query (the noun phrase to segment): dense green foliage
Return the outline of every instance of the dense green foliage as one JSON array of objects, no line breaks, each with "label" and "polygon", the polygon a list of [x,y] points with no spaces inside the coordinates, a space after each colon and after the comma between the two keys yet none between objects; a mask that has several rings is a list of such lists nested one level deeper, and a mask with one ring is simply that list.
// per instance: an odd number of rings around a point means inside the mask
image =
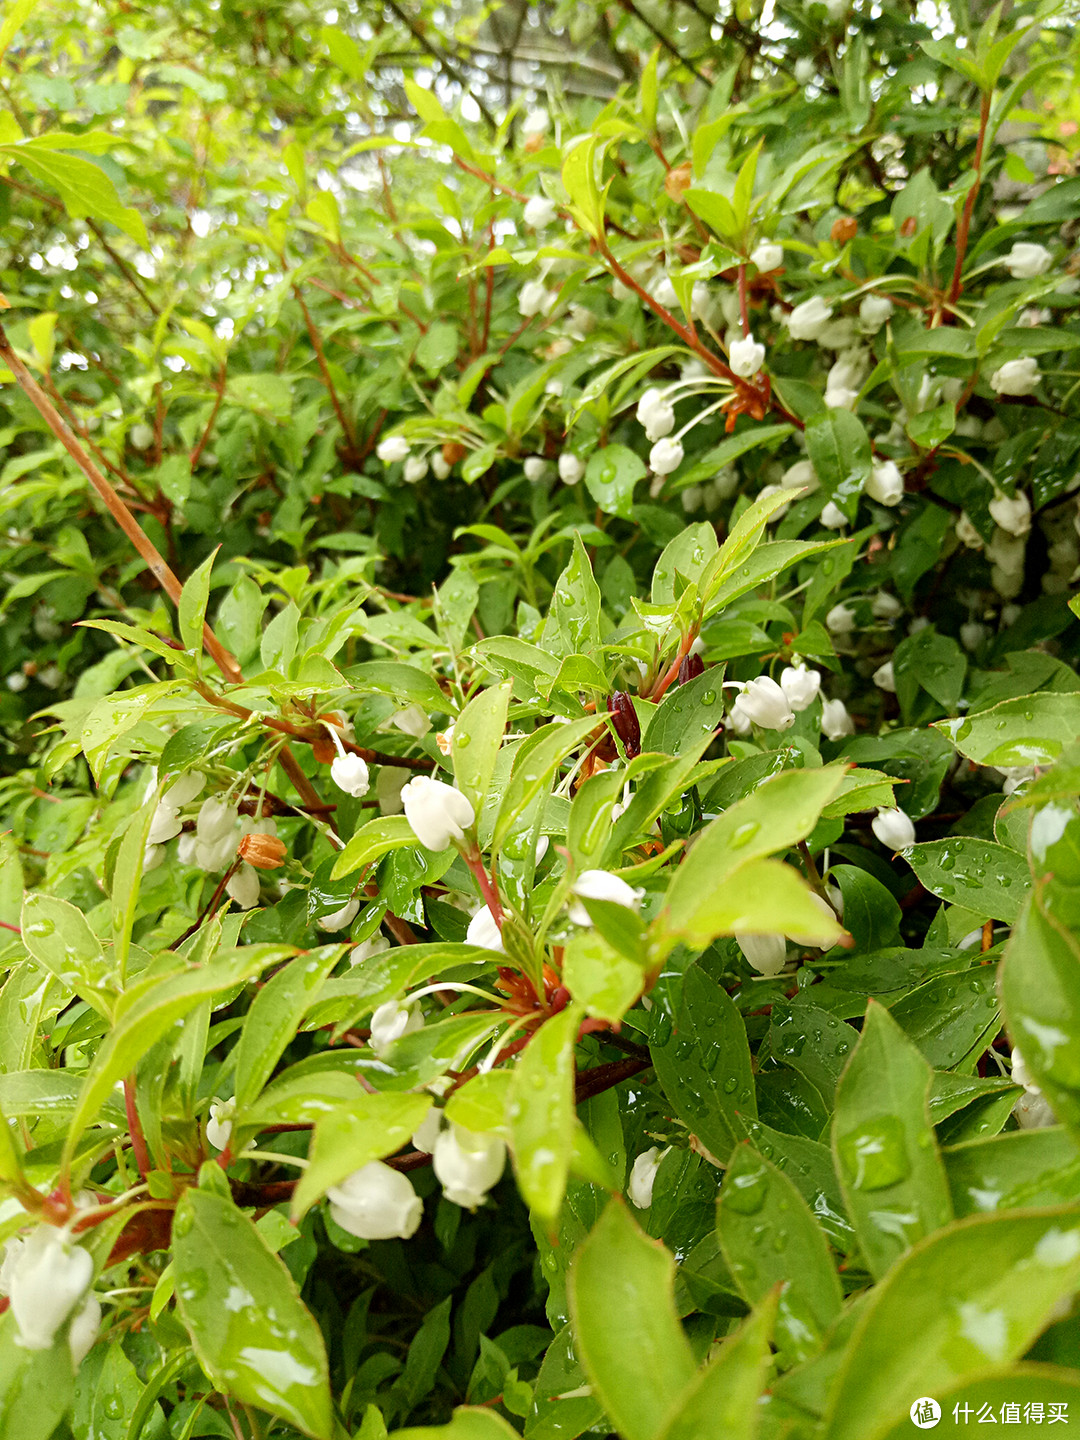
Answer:
[{"label": "dense green foliage", "polygon": [[382,1439],[879,1440],[911,1432],[910,1406],[934,1396],[947,1426],[990,1410],[1080,1423],[1080,657],[1078,137],[1074,13],[1027,3],[1002,16],[956,4],[660,5],[439,8],[16,2],[0,17],[0,431],[3,441],[0,934],[0,1440]]}]

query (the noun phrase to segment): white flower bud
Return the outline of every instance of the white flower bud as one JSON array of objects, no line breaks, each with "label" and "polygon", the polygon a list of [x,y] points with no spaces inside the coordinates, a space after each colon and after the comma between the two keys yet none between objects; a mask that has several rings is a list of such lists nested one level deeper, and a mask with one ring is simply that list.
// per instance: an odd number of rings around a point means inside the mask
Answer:
[{"label": "white flower bud", "polygon": [[376,454],[379,460],[386,464],[400,462],[406,459],[410,452],[410,443],[403,435],[387,436],[376,446]]},{"label": "white flower bud", "polygon": [[405,1035],[419,1031],[424,1025],[424,1017],[418,1004],[404,1005],[392,1000],[381,1005],[373,1012],[370,1023],[370,1046],[377,1056],[382,1057],[391,1045]]},{"label": "white flower bud", "polygon": [[894,309],[893,302],[886,297],[867,294],[861,302],[859,309],[859,318],[862,328],[868,333],[876,333],[890,317]]},{"label": "white flower bud", "polygon": [[821,296],[814,296],[794,308],[785,319],[792,339],[813,341],[818,338],[832,316],[832,308]]},{"label": "white flower bud", "polygon": [[51,1348],[56,1333],[85,1293],[92,1281],[94,1266],[90,1253],[71,1242],[65,1234],[51,1225],[40,1225],[22,1244],[7,1279],[10,1306],[18,1329],[18,1343],[26,1350],[45,1350]]},{"label": "white flower bud", "polygon": [[1026,242],[1016,242],[1007,256],[1003,257],[1002,262],[1013,279],[1026,279],[1035,278],[1045,273],[1052,263],[1052,253],[1042,245]]},{"label": "white flower bud", "polygon": [[675,423],[674,409],[657,387],[650,387],[641,395],[636,408],[636,418],[646,431],[646,435],[650,443],[654,443],[670,433]]},{"label": "white flower bud", "polygon": [[548,111],[542,108],[538,108],[528,112],[522,123],[522,131],[525,136],[538,136],[543,134],[548,130],[550,123],[550,117]]},{"label": "white flower bud", "polygon": [[915,843],[915,827],[909,816],[898,808],[879,808],[871,826],[873,833],[882,844],[895,851],[901,850]]},{"label": "white flower bud", "polygon": [[581,872],[571,888],[571,894],[581,898],[570,904],[568,916],[572,923],[582,926],[591,926],[592,922],[587,910],[580,900],[585,899],[611,902],[635,911],[639,910],[642,893],[617,876],[606,871],[593,869]]},{"label": "white flower bud", "polygon": [[391,766],[381,766],[376,779],[375,790],[381,815],[401,814],[403,808],[401,793],[403,787],[411,777],[412,772],[404,768]]},{"label": "white flower bud", "polygon": [[807,709],[817,698],[820,692],[821,678],[820,672],[808,668],[800,662],[797,666],[786,667],[781,673],[779,683],[784,695],[793,711],[801,712]]},{"label": "white flower bud", "polygon": [[335,785],[347,794],[355,798],[361,798],[367,793],[370,787],[369,767],[361,756],[349,752],[336,757],[331,766],[331,778]]},{"label": "white flower bud", "polygon": [[466,933],[466,943],[499,952],[504,950],[500,928],[486,905],[473,916]]},{"label": "white flower bud", "polygon": [[750,966],[763,975],[771,977],[780,973],[786,962],[786,940],[783,934],[770,932],[760,933],[740,933],[734,935],[738,945]]},{"label": "white flower bud", "polygon": [[558,473],[564,484],[571,486],[578,484],[585,472],[585,463],[571,451],[564,451],[559,455],[558,466]]},{"label": "white flower bud", "polygon": [[258,874],[255,868],[244,862],[229,879],[226,885],[226,890],[231,899],[242,909],[251,909],[258,903],[260,892],[260,883]]},{"label": "white flower bud", "polygon": [[327,915],[320,917],[317,922],[321,929],[334,933],[348,928],[355,919],[360,907],[360,901],[358,897],[353,897],[342,908]]},{"label": "white flower bud", "polygon": [[826,503],[819,517],[822,525],[831,530],[836,530],[846,527],[849,523],[847,515],[831,500]]},{"label": "white flower bud", "polygon": [[826,390],[823,397],[823,402],[827,409],[839,409],[852,411],[856,408],[859,393],[855,388],[842,387],[830,385]]},{"label": "white flower bud", "polygon": [[481,1204],[487,1193],[501,1178],[505,1166],[506,1150],[504,1143],[495,1136],[477,1134],[453,1123],[437,1138],[433,1154],[433,1167],[447,1200],[470,1210]]},{"label": "white flower bud", "polygon": [[876,669],[873,674],[873,682],[879,688],[890,693],[896,693],[896,686],[893,661],[889,660]]},{"label": "white flower bud", "polygon": [[996,524],[1013,536],[1023,536],[1031,530],[1031,507],[1027,495],[1019,491],[1013,499],[1000,493],[989,503],[989,511]]},{"label": "white flower bud", "polygon": [[659,1147],[653,1146],[637,1156],[632,1167],[627,1186],[627,1195],[632,1204],[639,1210],[645,1210],[651,1207],[655,1180],[663,1157],[668,1151],[661,1151]]},{"label": "white flower bud", "polygon": [[401,796],[406,817],[413,831],[422,845],[434,851],[444,850],[454,840],[463,840],[465,832],[475,822],[475,812],[468,798],[453,786],[420,774],[414,778],[402,789]]},{"label": "white flower bud", "polygon": [[1024,1094],[1012,1109],[1019,1126],[1022,1130],[1047,1128],[1058,1123],[1057,1118],[1045,1096],[1040,1093],[1036,1095]]},{"label": "white flower bud", "polygon": [[403,709],[396,712],[390,717],[389,724],[406,734],[414,738],[419,739],[431,729],[431,721],[425,710],[418,704],[412,704]]},{"label": "white flower bud", "polygon": [[956,523],[955,530],[957,537],[965,547],[972,549],[982,549],[984,544],[983,538],[975,527],[966,512],[962,512]]},{"label": "white flower bud", "polygon": [[849,607],[841,602],[833,606],[827,613],[825,617],[825,627],[833,634],[839,635],[851,633],[854,629],[856,620],[855,612]]},{"label": "white flower bud", "polygon": [[13,693],[18,693],[24,691],[27,687],[29,682],[27,677],[22,671],[14,671],[7,676],[5,682],[8,689]]},{"label": "white flower bud", "polygon": [[154,431],[152,427],[144,422],[136,422],[130,429],[128,433],[128,440],[135,449],[143,450],[148,449],[154,440]]},{"label": "white flower bud", "polygon": [[842,700],[838,699],[826,699],[822,705],[821,728],[827,739],[836,741],[854,734],[854,723]]},{"label": "white flower bud", "polygon": [[225,1150],[231,1138],[236,1107],[235,1098],[223,1102],[215,1097],[209,1107],[209,1118],[206,1123],[206,1137],[209,1144],[219,1151]]},{"label": "white flower bud", "polygon": [[755,248],[750,256],[750,263],[756,266],[759,272],[766,273],[779,268],[783,263],[783,246],[777,243],[768,241],[761,241]]},{"label": "white flower bud", "polygon": [[205,786],[206,778],[201,772],[193,771],[179,777],[163,791],[162,801],[178,809],[196,799]]},{"label": "white flower bud", "polygon": [[557,300],[557,293],[549,290],[541,280],[531,280],[523,284],[519,293],[518,305],[519,313],[527,319],[543,314],[548,314]]},{"label": "white flower bud", "polygon": [[378,932],[368,939],[357,944],[351,951],[348,957],[348,962],[351,968],[363,964],[372,959],[377,955],[387,952],[390,948],[390,941],[382,934]]},{"label": "white flower bud", "polygon": [[551,200],[542,195],[532,196],[526,203],[522,214],[526,225],[536,229],[545,228],[555,220],[557,215],[557,207]]},{"label": "white flower bud", "polygon": [[959,634],[962,646],[970,652],[975,652],[988,636],[990,632],[986,626],[976,621],[969,621],[960,626]]},{"label": "white flower bud", "polygon": [[73,1367],[77,1370],[97,1340],[102,1318],[102,1307],[96,1295],[91,1292],[73,1316],[68,1329],[68,1341]]},{"label": "white flower bud", "polygon": [[795,722],[795,714],[781,686],[769,676],[762,675],[743,685],[734,703],[733,709],[739,711],[754,724],[766,729],[786,730]]},{"label": "white flower bud", "polygon": [[806,86],[815,77],[816,69],[814,62],[810,57],[803,56],[797,60],[794,69],[794,75],[797,85]]},{"label": "white flower bud", "polygon": [[406,484],[414,484],[424,479],[428,472],[428,461],[422,456],[409,456],[406,460],[403,468],[402,477]]},{"label": "white flower bud", "polygon": [[433,1105],[411,1138],[414,1149],[426,1154],[432,1154],[443,1125],[444,1116],[442,1111]]},{"label": "white flower bud", "polygon": [[1010,396],[1023,396],[1033,393],[1039,383],[1041,376],[1037,360],[1030,356],[1007,361],[990,378],[991,387],[999,394]]},{"label": "white flower bud", "polygon": [[440,451],[436,450],[431,457],[431,470],[437,480],[445,480],[451,473],[452,467],[445,459]]},{"label": "white flower bud", "polygon": [[238,812],[236,808],[215,797],[210,797],[201,805],[196,822],[196,833],[199,841],[206,844],[213,844],[234,834],[238,820]]},{"label": "white flower bud", "polygon": [[163,800],[156,807],[147,837],[147,843],[152,846],[162,844],[173,838],[180,833],[182,826],[177,809]]},{"label": "white flower bud", "polygon": [[541,456],[530,456],[525,459],[523,467],[525,478],[532,483],[536,483],[544,479],[547,469],[547,463]]},{"label": "white flower bud", "polygon": [[368,1163],[337,1186],[327,1190],[331,1218],[340,1228],[359,1238],[368,1240],[409,1239],[416,1231],[423,1217],[423,1203],[416,1194],[408,1176],[377,1160]]},{"label": "white flower bud", "polygon": [[1019,1049],[1014,1047],[1011,1054],[1012,1064],[1011,1077],[1014,1083],[1022,1086],[1030,1094],[1037,1094],[1041,1093],[1039,1085],[1035,1082]]},{"label": "white flower bud", "polygon": [[882,590],[876,594],[872,603],[872,613],[877,619],[893,620],[903,613],[903,607],[899,599],[888,592]]},{"label": "white flower bud", "polygon": [[749,380],[759,372],[764,361],[766,352],[764,345],[754,340],[751,334],[730,345],[728,361],[729,367],[736,376]]},{"label": "white flower bud", "polygon": [[866,493],[880,504],[891,507],[899,504],[904,495],[904,483],[902,474],[894,461],[888,460],[872,467],[870,475],[865,484]]},{"label": "white flower bud", "polygon": [[818,488],[819,484],[818,478],[811,461],[807,459],[793,463],[783,474],[780,481],[781,487],[785,489],[805,488],[809,493]]},{"label": "white flower bud", "polygon": [[676,470],[684,458],[683,446],[677,438],[663,438],[653,445],[649,457],[649,464],[656,475],[665,476]]}]

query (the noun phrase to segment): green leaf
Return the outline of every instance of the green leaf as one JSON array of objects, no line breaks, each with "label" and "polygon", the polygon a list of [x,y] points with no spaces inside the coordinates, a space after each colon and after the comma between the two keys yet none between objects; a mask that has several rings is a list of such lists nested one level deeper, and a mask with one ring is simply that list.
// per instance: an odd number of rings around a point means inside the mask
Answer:
[{"label": "green leaf", "polygon": [[728,1161],[717,1209],[717,1229],[724,1255],[743,1294],[753,1306],[765,1302],[775,1287],[780,1288],[775,1337],[782,1359],[796,1364],[814,1354],[826,1330],[841,1312],[842,1293],[825,1237],[812,1212],[790,1179],[746,1143],[737,1146]]},{"label": "green leaf", "polygon": [[644,978],[643,966],[623,954],[596,928],[588,930],[578,930],[566,943],[561,977],[574,999],[582,1005],[588,1015],[617,1023],[637,1000],[643,988]]},{"label": "green leaf", "polygon": [[832,1134],[837,1168],[862,1251],[872,1274],[879,1277],[915,1242],[953,1218],[948,1186],[927,1111],[932,1069],[882,1005],[869,1001],[862,1034],[838,1084]]},{"label": "green leaf", "polygon": [[562,182],[578,220],[585,232],[598,240],[603,234],[603,202],[597,178],[597,156],[603,152],[607,142],[596,135],[587,135],[572,145],[564,160],[562,168]]},{"label": "green leaf", "polygon": [[660,51],[659,45],[652,53],[642,72],[639,88],[639,111],[643,132],[647,135],[653,135],[656,129],[658,102],[658,70]]},{"label": "green leaf", "polygon": [[934,728],[943,732],[961,753],[978,764],[1003,767],[1049,765],[1061,752],[1065,745],[1073,743],[1080,732],[1080,693],[1044,692],[1008,700],[972,715],[937,722]]},{"label": "green leaf", "polygon": [[[843,775],[840,766],[784,772],[765,782],[702,829],[689,855],[676,872],[657,923],[659,934],[702,948],[719,934],[758,929],[819,936],[822,943],[833,942],[842,932],[840,926],[826,917],[804,894],[805,886],[795,872],[774,862],[763,863],[759,858],[789,847],[810,834],[823,808],[840,791]],[[760,899],[771,880],[780,886],[768,925],[759,922],[771,912],[761,909]],[[738,884],[723,883],[737,872],[742,872]]]},{"label": "green leaf", "polygon": [[647,474],[647,467],[637,454],[625,446],[614,444],[594,451],[587,463],[584,479],[587,489],[603,512],[629,520],[632,514],[634,486]]},{"label": "green leaf", "polygon": [[95,1119],[117,1082],[129,1075],[147,1052],[172,1029],[173,1025],[205,998],[240,984],[293,952],[282,946],[251,945],[224,954],[202,967],[159,978],[153,977],[124,992],[124,1007],[109,1034],[102,1040],[87,1071],[76,1108],[69,1126],[64,1153],[70,1157],[84,1129]]},{"label": "green leaf", "polygon": [[71,218],[88,217],[113,224],[148,251],[150,243],[142,217],[136,209],[122,205],[111,178],[102,168],[87,160],[61,152],[35,138],[17,143],[0,145],[0,154],[20,164],[58,193]]},{"label": "green leaf", "polygon": [[1074,1203],[1080,1200],[1080,1146],[1062,1126],[1013,1131],[948,1147],[942,1153],[957,1216]]},{"label": "green leaf", "polygon": [[1030,875],[1026,861],[1013,850],[991,841],[970,837],[957,837],[913,845],[901,852],[925,887],[940,898],[974,912],[1012,924],[1017,920],[1030,883]]},{"label": "green leaf", "polygon": [[745,1135],[745,1122],[756,1118],[756,1098],[745,1022],[725,990],[695,965],[687,971],[673,1035],[663,1046],[651,1045],[650,1050],[660,1084],[674,1111],[719,1162],[724,1163],[734,1144]]},{"label": "green leaf", "polygon": [[549,616],[545,626],[545,637],[550,645],[559,638],[563,654],[588,654],[600,645],[599,617],[601,605],[600,591],[594,577],[589,557],[579,533],[575,532],[573,555],[556,583]]},{"label": "green leaf", "polygon": [[458,334],[456,326],[447,322],[436,322],[430,326],[420,339],[416,348],[416,359],[429,375],[434,375],[443,369],[456,357],[458,349]]},{"label": "green leaf", "polygon": [[712,666],[690,681],[670,690],[651,719],[643,743],[645,749],[676,756],[685,749],[696,746],[703,738],[712,736],[723,722],[724,710],[721,684],[724,674],[724,666]]},{"label": "green leaf", "polygon": [[656,1440],[695,1376],[694,1358],[675,1311],[673,1296],[675,1266],[671,1255],[659,1242],[648,1239],[630,1217],[622,1200],[613,1199],[574,1257],[570,1270],[569,1295],[577,1352],[609,1418],[625,1440]]},{"label": "green leaf", "polygon": [[65,1416],[73,1396],[74,1378],[70,1355],[65,1343],[56,1344],[45,1350],[28,1350],[19,1345],[16,1338],[18,1333],[13,1314],[9,1308],[0,1318],[0,1440],[50,1440]]},{"label": "green leaf", "polygon": [[291,1218],[295,1224],[327,1191],[370,1162],[392,1154],[402,1146],[420,1125],[432,1103],[430,1095],[389,1094],[362,1094],[348,1106],[340,1106],[316,1123],[310,1151],[310,1163],[303,1172],[292,1199]]},{"label": "green leaf", "polygon": [[0,60],[4,56],[12,40],[39,4],[41,0],[14,0],[0,25]]},{"label": "green leaf", "polygon": [[877,1440],[906,1415],[914,1397],[940,1392],[1025,1353],[1059,1300],[1073,1292],[1080,1277],[1080,1227],[1075,1206],[1032,1214],[987,1216],[956,1222],[914,1248],[869,1295],[846,1346],[825,1426],[830,1440]]},{"label": "green leaf", "polygon": [[469,798],[476,814],[480,813],[492,779],[499,750],[503,740],[512,688],[510,684],[502,684],[480,692],[464,708],[454,724],[451,750],[457,787]]},{"label": "green leaf", "polygon": [[954,711],[962,693],[967,667],[967,658],[958,643],[951,637],[940,635],[931,625],[902,640],[896,647],[893,657],[897,696],[906,718],[910,719],[920,688],[926,691],[945,709]]},{"label": "green leaf", "polygon": [[218,552],[218,546],[193,573],[184,584],[178,606],[178,621],[181,640],[185,648],[196,657],[201,656],[204,624],[209,595],[211,574]]},{"label": "green leaf", "polygon": [[910,417],[905,427],[911,440],[922,449],[933,450],[942,444],[954,431],[956,424],[956,412],[954,403],[950,402]]},{"label": "green leaf", "polygon": [[526,739],[516,750],[512,770],[500,804],[491,842],[493,850],[498,850],[513,828],[516,821],[548,781],[558,765],[597,726],[595,716],[587,716],[564,725],[550,725],[541,727]]},{"label": "green leaf", "polygon": [[218,1390],[283,1419],[315,1440],[332,1440],[334,1422],[324,1342],[317,1323],[302,1302],[295,1284],[284,1264],[269,1250],[253,1222],[224,1197],[203,1189],[187,1189],[178,1205],[172,1230],[176,1301],[200,1363]]},{"label": "green leaf", "polygon": [[329,972],[340,957],[340,947],[331,945],[296,957],[278,971],[258,992],[245,1019],[239,1041],[234,1051],[236,1080],[235,1101],[241,1113],[257,1099],[286,1048],[293,1039],[304,1015]]},{"label": "green leaf", "polygon": [[1044,882],[1029,898],[1007,943],[1000,979],[1001,996],[1010,1035],[1056,1114],[1076,1134],[1080,1133],[1080,948],[1073,928],[1054,917],[1053,906],[1055,887]]},{"label": "green leaf", "polygon": [[514,1167],[522,1197],[541,1221],[550,1226],[556,1219],[564,1198],[571,1156],[574,1121],[575,1043],[582,1016],[579,1006],[572,1005],[545,1022],[533,1036],[513,1071],[508,1106]]},{"label": "green leaf", "polygon": [[359,691],[389,695],[402,704],[416,703],[430,713],[452,713],[454,706],[429,673],[415,666],[395,661],[376,660],[355,666],[349,672],[350,679]]},{"label": "green leaf", "polygon": [[113,943],[113,964],[121,984],[125,983],[133,929],[138,908],[140,888],[146,857],[147,839],[156,807],[147,804],[131,818],[121,841],[111,879],[111,899]]},{"label": "green leaf", "polygon": [[[933,977],[891,1005],[890,1013],[932,1066],[944,1068],[960,1065],[964,1060],[969,1067],[992,1041],[1000,1026],[993,965],[985,965],[963,975],[953,973]],[[957,995],[964,997],[957,1003]]]},{"label": "green leaf", "polygon": [[[459,1407],[449,1424],[440,1426],[411,1427],[395,1431],[395,1440],[519,1440],[518,1434],[505,1419],[490,1409],[482,1407]],[[358,1435],[357,1440],[366,1440],[362,1435]]]},{"label": "green leaf", "polygon": [[415,833],[403,814],[376,819],[361,827],[350,839],[335,861],[329,877],[333,880],[339,880],[391,851],[417,843]]},{"label": "green leaf", "polygon": [[680,1401],[678,1409],[661,1433],[661,1440],[752,1440],[758,1435],[758,1412],[771,1358],[770,1343],[777,1316],[777,1297],[769,1294],[736,1333],[723,1340],[713,1357]]},{"label": "green leaf", "polygon": [[807,420],[805,435],[808,454],[823,488],[850,521],[854,520],[863,489],[872,469],[872,450],[865,428],[855,415],[844,409],[830,408]]},{"label": "green leaf", "polygon": [[67,988],[76,992],[106,1018],[110,1018],[110,1001],[115,980],[114,969],[81,911],[69,902],[40,892],[26,894],[22,904],[21,925],[23,942],[32,957]]}]

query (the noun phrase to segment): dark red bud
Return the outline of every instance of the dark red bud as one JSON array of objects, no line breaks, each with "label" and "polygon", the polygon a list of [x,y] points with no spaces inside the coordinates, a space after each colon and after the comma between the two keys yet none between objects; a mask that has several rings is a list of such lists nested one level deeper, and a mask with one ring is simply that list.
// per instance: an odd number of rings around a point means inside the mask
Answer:
[{"label": "dark red bud", "polygon": [[681,662],[677,678],[680,685],[684,685],[704,672],[704,664],[699,654],[687,654]]},{"label": "dark red bud", "polygon": [[641,738],[640,725],[632,699],[628,692],[618,691],[611,696],[610,707],[614,728],[623,744],[627,758],[633,758],[641,753]]}]

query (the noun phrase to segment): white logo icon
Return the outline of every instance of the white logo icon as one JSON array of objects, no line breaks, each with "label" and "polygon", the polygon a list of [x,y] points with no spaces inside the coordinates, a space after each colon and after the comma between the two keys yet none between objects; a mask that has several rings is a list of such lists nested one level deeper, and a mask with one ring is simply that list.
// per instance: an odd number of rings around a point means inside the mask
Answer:
[{"label": "white logo icon", "polygon": [[941,1408],[938,1402],[930,1397],[921,1397],[912,1404],[909,1412],[912,1423],[918,1428],[922,1429],[933,1428],[939,1423],[941,1416]]}]

